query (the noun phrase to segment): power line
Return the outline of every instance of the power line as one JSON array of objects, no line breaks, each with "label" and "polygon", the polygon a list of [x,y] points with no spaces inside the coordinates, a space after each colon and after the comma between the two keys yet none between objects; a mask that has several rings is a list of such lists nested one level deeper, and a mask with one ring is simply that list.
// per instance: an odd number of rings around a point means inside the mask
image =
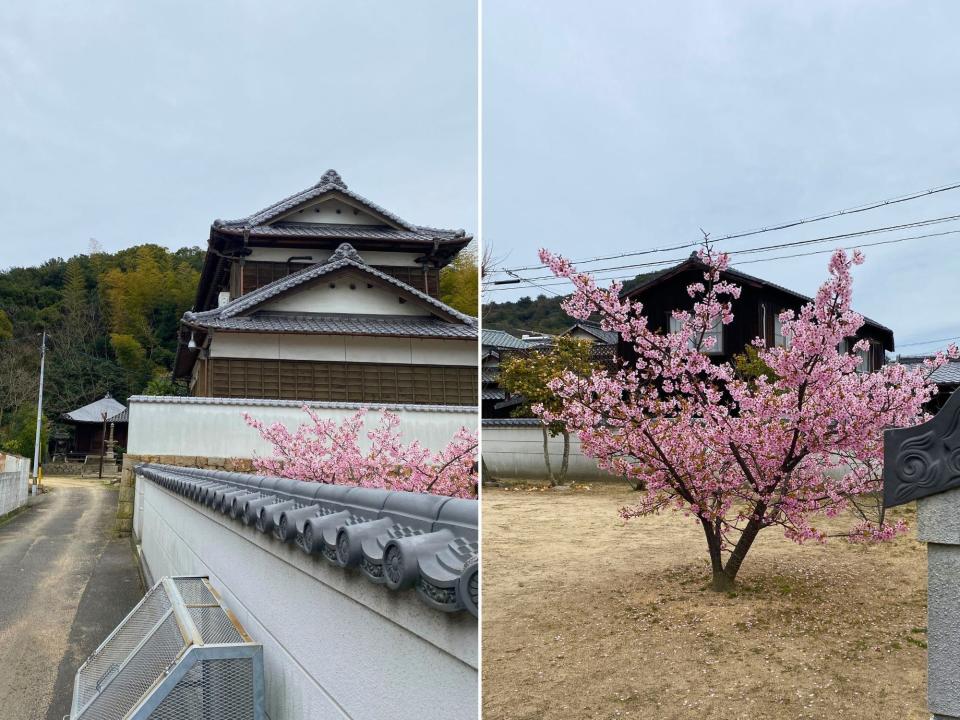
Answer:
[{"label": "power line", "polygon": [[[901,243],[906,241],[957,234],[960,234],[960,229],[941,232],[924,234],[868,243],[862,243],[852,246],[847,246],[841,249],[847,250]],[[822,250],[741,261],[736,265],[740,265],[774,261],[786,259],[833,253],[835,249]],[[556,282],[537,285],[542,288],[567,284],[571,281],[567,279],[561,279]],[[635,275],[599,278],[606,281],[634,279]],[[487,292],[491,292],[515,289],[505,287],[484,289]],[[673,264],[684,260],[663,261],[655,264]]]},{"label": "power line", "polygon": [[909,343],[900,343],[898,347],[909,347],[928,344],[946,342],[957,340],[960,340],[960,336],[956,336],[954,337],[917,341]]},{"label": "power line", "polygon": [[[816,244],[849,238],[916,228],[960,220],[960,214],[941,217],[914,221],[900,224],[849,232],[809,239],[729,251],[729,255],[751,254],[776,249]],[[649,267],[671,263],[682,262],[685,258],[666,261],[653,261],[613,266],[605,268],[586,268],[587,272],[596,273],[634,268]],[[527,278],[532,280],[553,278],[552,274]],[[501,271],[516,277],[515,271],[511,269]],[[700,245],[703,243],[696,243],[692,245]]]},{"label": "power line", "polygon": [[[860,213],[887,206],[901,203],[960,188],[960,182],[950,184],[895,197],[801,219],[728,234],[712,238],[711,242],[716,242],[751,236],[763,233],[786,229],[838,217]],[[694,247],[702,243],[698,241],[668,247],[603,256],[573,261],[579,265],[606,260],[643,255]],[[517,271],[544,269],[544,264],[510,269]]]}]

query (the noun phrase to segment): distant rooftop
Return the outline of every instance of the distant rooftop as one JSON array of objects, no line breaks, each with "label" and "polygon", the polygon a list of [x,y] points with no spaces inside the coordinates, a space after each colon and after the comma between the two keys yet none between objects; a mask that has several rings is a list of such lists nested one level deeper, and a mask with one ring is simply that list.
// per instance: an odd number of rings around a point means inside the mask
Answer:
[{"label": "distant rooftop", "polygon": [[127,422],[126,418],[120,419],[116,417],[124,413],[127,408],[107,393],[104,397],[63,415],[64,419],[79,423],[101,423],[104,419],[102,413],[106,413],[108,422]]}]

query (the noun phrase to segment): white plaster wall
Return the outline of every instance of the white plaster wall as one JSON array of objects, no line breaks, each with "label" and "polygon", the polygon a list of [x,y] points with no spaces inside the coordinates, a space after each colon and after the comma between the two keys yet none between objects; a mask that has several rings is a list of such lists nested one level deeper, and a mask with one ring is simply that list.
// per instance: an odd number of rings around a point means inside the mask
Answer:
[{"label": "white plaster wall", "polygon": [[[302,261],[309,265],[326,260],[332,254],[332,250],[283,247],[251,247],[251,253],[246,259],[250,261],[287,262],[290,257],[311,257],[311,261]],[[420,267],[414,260],[423,252],[411,253],[363,250],[360,254],[365,263],[372,265],[385,265],[415,267]]]},{"label": "white plaster wall", "polygon": [[264,645],[267,709],[270,720],[323,720],[327,718],[384,719],[477,718],[478,634],[476,619],[466,613],[446,614],[427,607],[411,591],[396,593],[365,580],[358,572],[339,569],[210,510],[194,504],[140,477],[136,484],[142,500],[141,549],[150,574],[155,580],[166,575],[206,575],[252,638]]},{"label": "white plaster wall", "polygon": [[0,453],[0,517],[26,504],[29,491],[29,474],[30,460],[19,456]]},{"label": "white plaster wall", "polygon": [[[485,466],[493,477],[506,479],[545,480],[547,476],[544,462],[542,433],[539,427],[482,427],[482,455]],[[574,435],[571,439],[569,468],[567,479],[571,481],[591,481],[599,479],[612,480],[612,476],[598,468],[595,461],[581,453],[579,439]],[[548,446],[552,466],[555,472],[559,470],[562,461],[563,443],[562,435],[549,439]]]},{"label": "white plaster wall", "polygon": [[[268,424],[280,422],[292,429],[310,420],[301,407],[307,403],[326,417],[342,420],[356,412],[350,407],[333,407],[326,403],[289,402],[281,405],[244,401],[240,404],[219,404],[216,398],[150,398],[147,402],[134,395],[129,401],[130,416],[127,453],[134,455],[175,455],[250,459],[256,454],[268,455],[272,448],[241,418],[244,410]],[[459,428],[464,426],[475,432],[478,422],[476,408],[458,408],[447,410],[402,409],[410,406],[392,410],[400,416],[400,425],[404,442],[418,440],[429,449],[438,450],[446,446]],[[366,426],[374,425],[377,417],[371,412]]]},{"label": "white plaster wall", "polygon": [[328,198],[282,216],[277,221],[355,225],[382,225],[383,221],[367,213],[361,209],[339,199]]},{"label": "white plaster wall", "polygon": [[373,315],[391,315],[420,316],[432,314],[425,303],[411,301],[399,302],[401,292],[387,283],[354,273],[346,273],[333,279],[321,278],[284,294],[259,306],[257,310],[270,311],[314,313],[318,312]]},{"label": "white plaster wall", "polygon": [[395,338],[352,336],[311,336],[286,334],[234,333],[217,333],[212,336],[209,350],[211,358],[221,357],[329,361],[346,361],[476,366],[477,345],[475,340]]}]

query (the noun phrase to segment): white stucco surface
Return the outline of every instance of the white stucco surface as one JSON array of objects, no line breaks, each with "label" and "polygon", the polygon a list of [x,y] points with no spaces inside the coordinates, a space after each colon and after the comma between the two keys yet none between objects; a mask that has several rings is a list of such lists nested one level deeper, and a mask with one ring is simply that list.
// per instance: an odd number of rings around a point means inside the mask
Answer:
[{"label": "white stucco surface", "polygon": [[211,339],[209,349],[210,357],[220,357],[325,361],[343,361],[466,366],[476,366],[476,340],[397,338],[350,336],[335,336],[251,333],[216,333]]},{"label": "white stucco surface", "polygon": [[[215,398],[151,398],[144,400],[134,396],[129,401],[130,416],[127,453],[134,455],[169,455],[238,458],[252,458],[255,454],[268,455],[271,447],[242,418],[244,410],[267,424],[281,422],[291,429],[310,421],[302,407],[304,403],[293,401],[282,404],[245,401],[222,404]],[[391,410],[400,416],[400,425],[405,443],[417,439],[425,446],[435,450],[444,448],[462,425],[474,431],[477,427],[477,410],[464,407],[439,410],[419,409],[412,405]],[[326,417],[342,420],[356,412],[353,408],[335,407],[325,403],[307,403]],[[367,422],[369,428],[376,422],[376,417],[372,412]]]},{"label": "white stucco surface", "polygon": [[253,639],[264,646],[268,715],[273,720],[370,719],[477,718],[478,647],[477,620],[465,613],[447,614],[428,608],[410,592],[394,592],[368,581],[355,572],[334,567],[227,517],[175,495],[144,478],[137,478],[137,528],[143,557],[154,580],[166,575],[200,574],[208,577]]},{"label": "white stucco surface", "polygon": [[[295,262],[309,265],[324,261],[329,258],[333,251],[329,250],[293,247],[251,247],[251,254],[245,259],[249,261],[286,262],[292,257],[304,258]],[[412,253],[365,250],[359,254],[365,263],[372,265],[420,267],[414,260],[423,253]]]},{"label": "white stucco surface", "polygon": [[26,504],[29,491],[29,476],[30,460],[16,455],[0,453],[0,517]]},{"label": "white stucco surface", "polygon": [[410,300],[400,301],[402,292],[391,284],[357,273],[348,273],[332,278],[320,278],[289,291],[256,307],[259,311],[344,313],[366,315],[389,315],[422,316],[432,314],[427,304]]},{"label": "white stucco surface", "polygon": [[[482,455],[486,468],[494,477],[506,479],[521,479],[542,480],[546,478],[546,470],[543,457],[543,442],[541,430],[537,427],[482,427]],[[581,454],[579,439],[571,435],[570,459],[567,479],[573,481],[590,481],[598,479],[613,479],[608,473],[599,469],[594,460]],[[563,437],[549,438],[548,446],[552,466],[555,472],[559,470],[562,461]]]},{"label": "white stucco surface", "polygon": [[383,220],[367,213],[360,206],[335,198],[325,198],[318,202],[293,211],[279,218],[275,221],[319,223],[354,225],[383,225]]}]

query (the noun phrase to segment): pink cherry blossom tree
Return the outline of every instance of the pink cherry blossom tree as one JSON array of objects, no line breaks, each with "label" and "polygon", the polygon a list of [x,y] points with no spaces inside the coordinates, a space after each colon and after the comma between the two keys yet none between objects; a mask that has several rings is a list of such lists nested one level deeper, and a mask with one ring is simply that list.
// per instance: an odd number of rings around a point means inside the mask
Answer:
[{"label": "pink cherry blossom tree", "polygon": [[477,485],[476,453],[478,444],[476,435],[461,427],[446,447],[436,453],[417,442],[403,443],[399,416],[382,410],[379,420],[372,430],[364,432],[367,410],[359,410],[339,423],[303,406],[311,421],[291,432],[282,422],[267,425],[245,412],[244,420],[272,445],[272,456],[254,458],[253,467],[260,472],[306,481],[435,494],[466,498],[475,497]]},{"label": "pink cherry blossom tree", "polygon": [[[550,384],[563,403],[559,411],[535,408],[546,421],[560,421],[579,436],[583,450],[611,473],[644,481],[642,500],[619,511],[625,519],[673,508],[694,519],[703,529],[712,569],[712,585],[717,591],[731,588],[745,558],[761,530],[776,525],[793,541],[826,540],[827,532],[816,525],[817,519],[851,511],[856,519],[845,536],[852,541],[883,541],[906,529],[902,521],[891,523],[885,518],[880,498],[884,427],[912,425],[924,419],[922,406],[937,390],[925,379],[931,369],[947,361],[943,352],[923,368],[887,363],[878,372],[857,373],[858,352],[868,347],[861,339],[844,351],[843,341],[854,338],[865,320],[851,309],[852,266],[864,261],[858,250],[850,258],[840,249],[831,256],[828,277],[812,301],[796,313],[790,310],[779,315],[788,346],[766,348],[761,338],[753,342],[758,357],[771,371],[756,377],[741,377],[729,363],[716,364],[705,354],[715,342],[709,331],[718,319],[725,325],[733,321],[732,304],[739,296],[739,287],[721,279],[729,258],[705,245],[698,255],[706,267],[703,281],[688,286],[693,309],[673,312],[680,328],[665,335],[650,329],[641,303],[620,298],[620,283],[601,289],[589,274],[577,272],[568,260],[541,249],[540,258],[557,276],[570,279],[576,290],[564,301],[564,310],[581,321],[599,314],[603,329],[615,331],[636,350],[637,360],[615,371],[600,369],[585,377],[567,371]],[[958,349],[952,345],[947,354],[956,358]]]}]

